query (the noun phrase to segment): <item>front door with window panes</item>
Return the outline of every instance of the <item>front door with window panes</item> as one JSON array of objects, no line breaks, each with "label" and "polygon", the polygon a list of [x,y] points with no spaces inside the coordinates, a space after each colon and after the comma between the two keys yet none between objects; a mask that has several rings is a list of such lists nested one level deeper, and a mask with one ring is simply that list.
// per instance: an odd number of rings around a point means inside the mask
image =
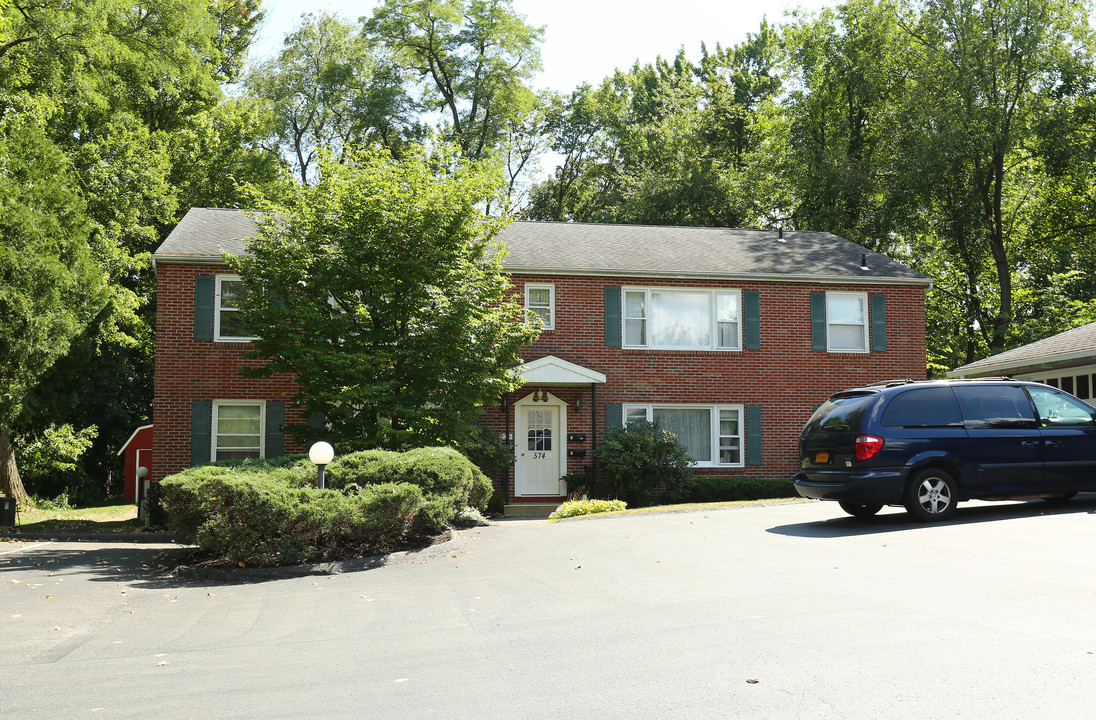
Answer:
[{"label": "front door with window panes", "polygon": [[519,432],[515,470],[515,494],[519,496],[558,496],[560,492],[560,455],[561,449],[559,425],[560,413],[557,406],[521,406],[519,410]]}]

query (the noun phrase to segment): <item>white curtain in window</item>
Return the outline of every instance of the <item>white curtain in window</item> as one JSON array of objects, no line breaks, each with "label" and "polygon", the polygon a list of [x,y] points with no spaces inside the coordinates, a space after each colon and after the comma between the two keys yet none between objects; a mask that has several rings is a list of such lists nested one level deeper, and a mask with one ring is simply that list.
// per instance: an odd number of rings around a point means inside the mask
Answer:
[{"label": "white curtain in window", "polygon": [[651,346],[688,347],[711,346],[710,297],[709,293],[663,292],[651,292],[650,324]]},{"label": "white curtain in window", "polygon": [[657,408],[653,408],[653,421],[662,428],[673,432],[692,460],[698,462],[708,462],[712,460],[711,421],[710,410],[706,408]]}]

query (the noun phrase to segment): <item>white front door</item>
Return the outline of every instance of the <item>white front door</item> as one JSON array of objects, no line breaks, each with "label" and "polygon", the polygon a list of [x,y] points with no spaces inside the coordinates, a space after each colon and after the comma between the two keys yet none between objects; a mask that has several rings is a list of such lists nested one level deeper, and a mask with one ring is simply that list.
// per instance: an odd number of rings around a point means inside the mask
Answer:
[{"label": "white front door", "polygon": [[519,497],[526,496],[560,496],[560,477],[564,474],[562,462],[565,457],[561,423],[561,404],[519,403],[516,408],[516,430],[515,495]]}]

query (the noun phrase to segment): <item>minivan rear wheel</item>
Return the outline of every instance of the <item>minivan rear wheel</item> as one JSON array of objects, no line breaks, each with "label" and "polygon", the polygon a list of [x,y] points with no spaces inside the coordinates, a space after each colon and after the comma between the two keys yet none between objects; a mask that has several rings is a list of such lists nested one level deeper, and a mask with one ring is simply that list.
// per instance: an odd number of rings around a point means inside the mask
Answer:
[{"label": "minivan rear wheel", "polygon": [[860,518],[867,518],[876,515],[882,508],[882,504],[872,504],[858,503],[850,501],[839,501],[839,505],[847,514]]},{"label": "minivan rear wheel", "polygon": [[923,522],[941,521],[950,518],[955,512],[958,499],[958,490],[956,482],[950,474],[940,469],[930,468],[919,472],[913,477],[906,490],[905,506],[908,512],[916,519]]}]

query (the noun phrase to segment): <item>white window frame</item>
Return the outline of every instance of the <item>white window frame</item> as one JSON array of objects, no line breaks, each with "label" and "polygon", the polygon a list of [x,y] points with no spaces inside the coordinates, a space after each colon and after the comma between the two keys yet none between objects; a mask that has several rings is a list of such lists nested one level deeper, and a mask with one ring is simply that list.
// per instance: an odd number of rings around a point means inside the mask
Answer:
[{"label": "white window frame", "polygon": [[[536,318],[541,321],[541,329],[548,331],[555,329],[556,310],[555,305],[555,291],[554,284],[548,283],[527,283],[524,290],[525,294],[525,306],[529,319]],[[531,305],[530,291],[535,289],[542,290],[548,290],[549,294],[549,303],[546,309],[548,310],[548,322],[544,322],[540,315],[535,312],[532,308],[545,308],[541,305],[535,306]]]},{"label": "white window frame", "polygon": [[216,276],[216,281],[214,301],[214,339],[218,342],[250,342],[256,338],[253,336],[234,336],[222,335],[221,328],[221,318],[222,312],[239,312],[239,309],[234,307],[226,308],[222,306],[222,284],[225,282],[240,282],[241,278],[237,275],[220,274]]},{"label": "white window frame", "polygon": [[[719,404],[655,403],[647,404],[625,403],[622,407],[622,417],[624,424],[642,419],[648,422],[653,422],[653,413],[655,409],[705,409],[709,411],[711,447],[711,456],[714,460],[704,461],[695,461],[690,464],[695,467],[744,467],[746,454],[745,441],[745,406],[741,404]],[[738,436],[726,436],[738,438],[739,459],[738,463],[720,463],[720,411],[732,411],[738,414]],[[642,413],[644,418],[638,417]]]},{"label": "white window frame", "polygon": [[218,427],[219,411],[222,406],[247,406],[258,407],[260,423],[259,432],[259,458],[265,458],[266,416],[265,408],[266,402],[261,400],[215,400],[213,403],[211,423],[211,447],[210,458],[214,461],[218,461],[218,450],[234,451],[245,450],[250,448],[218,448]]},{"label": "white window frame", "polygon": [[[651,287],[621,287],[621,331],[622,347],[627,348],[658,350],[700,350],[724,352],[740,352],[743,347],[743,339],[744,311],[742,303],[742,290],[734,288],[662,287],[654,286]],[[652,306],[652,293],[674,293],[707,294],[709,299],[708,307],[710,343],[706,345],[687,346],[653,345],[651,341],[652,334],[649,324],[649,310]],[[735,346],[722,346],[718,344],[720,335],[719,328],[717,297],[723,295],[735,296],[737,309]],[[641,318],[628,315],[627,293],[645,293],[644,305],[645,317]],[[644,344],[628,344],[627,324],[629,320],[644,322]]]},{"label": "white window frame", "polygon": [[[842,291],[826,291],[826,328],[827,348],[828,352],[837,353],[870,353],[869,341],[870,307],[868,301],[868,294],[864,292]],[[862,306],[864,310],[862,323],[836,323],[832,321],[833,314],[830,308],[830,299],[841,297],[850,297],[862,299]],[[848,327],[861,327],[861,348],[835,348],[832,344],[834,334],[831,329],[835,326]]]}]

